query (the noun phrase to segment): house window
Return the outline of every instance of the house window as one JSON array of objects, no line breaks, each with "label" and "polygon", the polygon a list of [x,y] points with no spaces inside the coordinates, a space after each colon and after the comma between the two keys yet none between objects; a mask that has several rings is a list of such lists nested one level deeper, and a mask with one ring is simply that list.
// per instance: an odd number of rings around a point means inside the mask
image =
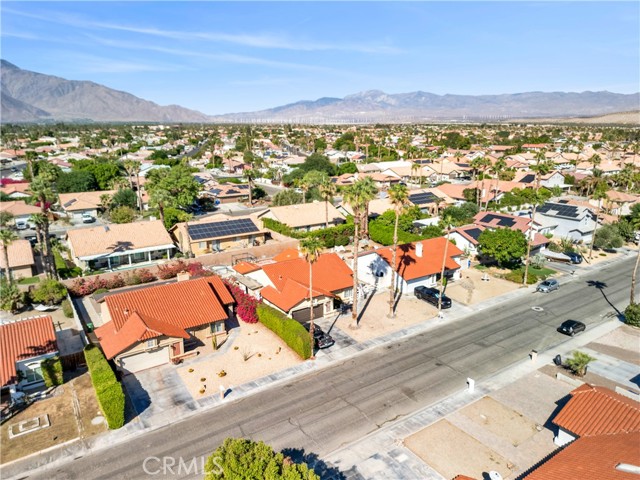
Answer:
[{"label": "house window", "polygon": [[218,321],[220,322],[215,322],[210,325],[210,331],[215,334],[224,332],[225,326],[224,321]]},{"label": "house window", "polygon": [[202,249],[206,249],[207,245],[207,242],[199,242],[198,245],[199,248]]},{"label": "house window", "polygon": [[157,346],[157,339],[149,339],[148,341],[147,339],[146,346],[148,348],[153,348]]},{"label": "house window", "polygon": [[24,378],[27,383],[39,382],[44,380],[42,373],[42,369],[40,363],[41,362],[31,362],[33,363],[26,364],[24,370],[21,370],[24,375]]}]

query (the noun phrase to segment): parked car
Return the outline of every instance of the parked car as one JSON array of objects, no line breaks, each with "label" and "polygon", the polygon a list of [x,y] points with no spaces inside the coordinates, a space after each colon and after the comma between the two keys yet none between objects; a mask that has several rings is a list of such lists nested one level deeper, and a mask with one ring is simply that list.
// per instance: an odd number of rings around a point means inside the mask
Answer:
[{"label": "parked car", "polygon": [[85,223],[93,223],[96,221],[95,217],[94,217],[88,213],[83,213],[82,216],[82,222]]},{"label": "parked car", "polygon": [[544,293],[546,293],[550,292],[559,288],[559,284],[557,280],[553,279],[549,279],[542,282],[537,286],[536,291]]},{"label": "parked car", "polygon": [[558,329],[559,332],[568,335],[573,336],[577,333],[585,331],[586,325],[580,321],[572,320],[567,320],[562,323]]},{"label": "parked car", "polygon": [[[414,293],[417,298],[424,300],[432,304],[437,307],[439,302],[439,298],[441,294],[439,290],[435,288],[427,287],[423,286],[419,286],[414,289]],[[452,304],[451,299],[445,295],[442,295],[441,305],[442,309],[451,308]]]},{"label": "parked car", "polygon": [[[320,327],[314,324],[314,337],[315,347],[321,349],[327,348],[332,346],[335,342],[333,338],[328,334],[323,331]],[[305,323],[305,328],[309,331],[310,329],[310,325]]]},{"label": "parked car", "polygon": [[564,252],[565,255],[569,257],[570,261],[570,263],[574,264],[578,264],[582,263],[583,259],[583,258],[579,253],[573,252]]},{"label": "parked car", "polygon": [[19,219],[21,220],[15,220],[15,225],[17,230],[23,230],[30,229],[32,228],[28,221],[24,219]]}]

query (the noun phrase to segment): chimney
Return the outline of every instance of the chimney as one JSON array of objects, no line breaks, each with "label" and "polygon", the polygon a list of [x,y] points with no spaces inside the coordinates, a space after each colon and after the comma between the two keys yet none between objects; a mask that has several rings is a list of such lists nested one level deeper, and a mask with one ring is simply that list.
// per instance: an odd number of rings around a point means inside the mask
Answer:
[{"label": "chimney", "polygon": [[176,278],[178,282],[184,281],[186,280],[190,280],[191,276],[189,272],[185,271],[182,271],[177,274]]},{"label": "chimney", "polygon": [[423,246],[422,242],[417,242],[415,248],[416,256],[420,258],[423,256]]}]

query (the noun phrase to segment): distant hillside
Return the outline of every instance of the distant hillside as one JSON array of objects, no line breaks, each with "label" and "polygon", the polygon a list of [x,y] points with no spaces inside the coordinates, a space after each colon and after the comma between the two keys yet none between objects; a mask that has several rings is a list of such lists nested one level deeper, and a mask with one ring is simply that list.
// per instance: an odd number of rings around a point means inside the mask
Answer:
[{"label": "distant hillside", "polygon": [[208,122],[209,117],[199,112],[174,105],[168,106],[160,106],[152,102],[144,100],[125,92],[117,91],[89,81],[72,81],[57,77],[24,70],[2,59],[1,65],[2,122],[28,122],[48,120],[62,120],[71,121],[76,120],[132,122],[136,121],[155,122]]},{"label": "distant hillside", "polygon": [[561,118],[515,119],[510,120],[510,121],[534,123],[558,123],[583,124],[606,125],[633,125],[640,126],[640,110],[636,111],[614,113],[600,116],[588,117]]},{"label": "distant hillside", "polygon": [[283,122],[300,123],[363,122],[421,122],[454,121],[497,121],[515,118],[537,118],[599,115],[640,109],[640,94],[618,94],[604,91],[575,93],[555,92],[532,92],[513,94],[472,96],[466,95],[437,95],[421,91],[390,95],[376,89],[347,96],[342,99],[334,98],[323,98],[316,101],[303,101],[256,112],[220,115],[211,118],[217,122]]}]

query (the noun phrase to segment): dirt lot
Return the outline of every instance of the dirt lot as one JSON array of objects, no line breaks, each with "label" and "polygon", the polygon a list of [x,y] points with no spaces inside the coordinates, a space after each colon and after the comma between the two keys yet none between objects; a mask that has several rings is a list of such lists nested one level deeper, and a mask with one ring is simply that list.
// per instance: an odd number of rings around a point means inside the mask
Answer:
[{"label": "dirt lot", "polygon": [[[445,292],[453,301],[467,305],[473,304],[519,289],[520,285],[503,279],[495,277],[496,270],[490,268],[485,272],[474,268],[470,268],[462,271],[462,278],[458,281],[448,285]],[[489,280],[481,280],[487,273]]]},{"label": "dirt lot", "polygon": [[591,349],[619,358],[625,361],[636,365],[640,365],[640,329],[631,327],[627,325],[622,325],[621,327],[591,343],[587,345]]},{"label": "dirt lot", "polygon": [[[97,416],[101,415],[88,372],[57,388],[53,396],[36,402],[20,413],[3,424],[1,428],[1,438],[2,464],[30,454],[74,439],[79,437],[84,438],[106,431],[107,427],[104,422],[94,425],[90,421]],[[8,434],[10,426],[48,413],[50,423],[49,427],[10,439]],[[74,407],[74,403],[80,408],[78,413]],[[77,402],[73,401],[76,396]]]},{"label": "dirt lot", "polygon": [[335,325],[341,330],[359,343],[370,339],[388,334],[434,318],[437,313],[437,309],[431,305],[410,295],[402,296],[397,304],[395,318],[391,319],[387,317],[389,310],[389,291],[384,291],[365,300],[365,306],[357,329],[350,328],[352,314],[340,315]]},{"label": "dirt lot", "polygon": [[[185,384],[191,396],[195,399],[215,394],[219,396],[219,386],[222,385],[227,388],[239,385],[290,367],[302,363],[300,357],[286,346],[282,340],[260,323],[252,324],[241,323],[239,327],[239,334],[226,345],[224,352],[217,352],[210,354],[208,358],[194,362],[189,362],[178,369],[178,373]],[[223,370],[227,373],[224,377],[219,377],[218,373]]]}]

